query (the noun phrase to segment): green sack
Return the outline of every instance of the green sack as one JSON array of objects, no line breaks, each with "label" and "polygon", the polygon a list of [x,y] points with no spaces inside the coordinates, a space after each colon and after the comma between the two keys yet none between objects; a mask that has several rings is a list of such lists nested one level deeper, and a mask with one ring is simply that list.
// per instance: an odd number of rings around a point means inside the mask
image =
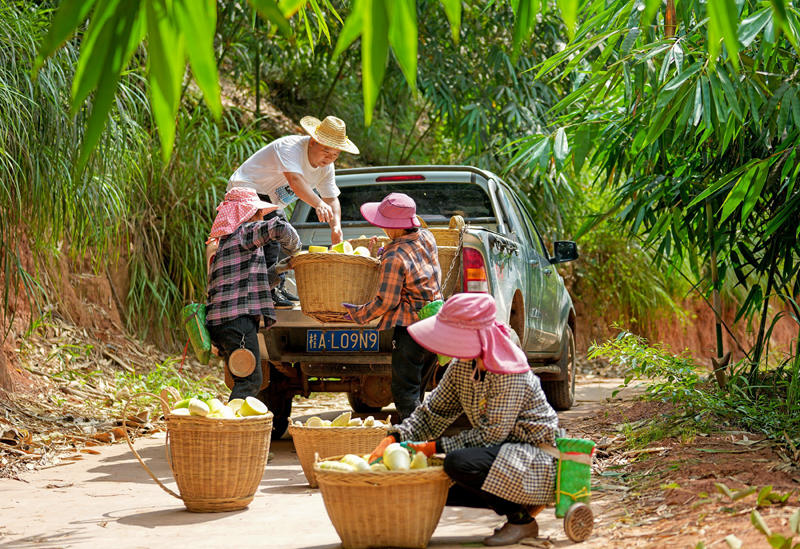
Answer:
[{"label": "green sack", "polygon": [[[440,310],[444,304],[443,300],[437,300],[428,303],[418,311],[418,318],[421,320],[436,315]],[[440,366],[444,366],[450,362],[452,358],[442,355],[437,354],[438,362]]]},{"label": "green sack", "polygon": [[555,496],[556,501],[555,514],[557,518],[562,518],[573,503],[578,502],[589,503],[591,490],[591,468],[590,464],[595,445],[593,441],[585,439],[556,438],[556,445],[561,455],[558,461],[557,470]]},{"label": "green sack", "polygon": [[211,340],[210,335],[205,325],[206,319],[206,308],[205,304],[195,303],[191,303],[182,308],[182,320],[187,332],[196,356],[199,361],[204,364],[208,364],[211,354]]}]

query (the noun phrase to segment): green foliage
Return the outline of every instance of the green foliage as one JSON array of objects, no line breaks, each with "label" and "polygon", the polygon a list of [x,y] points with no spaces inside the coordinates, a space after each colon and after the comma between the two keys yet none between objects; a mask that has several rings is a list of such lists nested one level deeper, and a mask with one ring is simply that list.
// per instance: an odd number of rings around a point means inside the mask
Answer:
[{"label": "green foliage", "polygon": [[[580,171],[587,162],[597,169],[597,186],[614,190],[615,199],[610,209],[632,234],[645,236],[645,244],[657,251],[656,258],[679,270],[688,265],[695,283],[710,292],[715,286],[708,282],[712,268],[719,267],[721,277],[715,288],[721,288],[728,278],[746,290],[737,315],[758,321],[757,339],[752,350],[750,377],[766,356],[766,345],[771,329],[769,299],[779,298],[798,315],[797,307],[786,297],[800,294],[800,230],[796,221],[800,208],[798,140],[800,136],[800,99],[797,95],[797,38],[800,34],[800,13],[791,5],[744,2],[737,11],[729,1],[683,3],[676,38],[663,37],[661,26],[641,27],[639,2],[618,0],[609,4],[585,4],[574,42],[539,66],[538,77],[571,84],[573,89],[552,108],[553,123],[546,130],[517,142],[514,161],[538,170],[553,165],[567,174]],[[725,50],[717,50],[718,39],[724,38]]]},{"label": "green foliage", "polygon": [[24,232],[33,239],[35,262],[60,252],[76,258],[91,250],[92,267],[101,271],[109,262],[126,261],[129,267],[130,282],[125,319],[130,329],[159,341],[171,341],[180,308],[188,300],[204,300],[205,272],[203,246],[226,180],[235,166],[265,143],[265,136],[252,125],[242,125],[239,112],[230,108],[218,122],[192,95],[185,95],[176,126],[175,152],[165,164],[159,151],[141,72],[131,71],[123,78],[99,149],[88,159],[87,169],[78,175],[69,164],[79,154],[83,112],[73,117],[65,108],[69,101],[67,94],[78,54],[76,44],[69,42],[42,65],[35,80],[29,74],[36,55],[36,44],[48,21],[46,13],[11,4],[0,4],[0,33],[6,38],[0,41],[0,96],[7,108],[0,122],[0,271],[7,273],[0,301],[5,312],[16,288],[24,286],[33,305],[43,305],[51,288],[42,285],[22,267],[23,250],[18,249]]},{"label": "green foliage", "polygon": [[[581,258],[574,266],[575,281],[570,288],[574,301],[582,301],[587,304],[597,304],[598,310],[591,312],[592,316],[604,317],[618,324],[642,330],[652,331],[666,317],[683,320],[687,315],[676,302],[679,297],[688,293],[690,288],[674,271],[655,268],[652,251],[642,247],[639,239],[627,235],[624,227],[614,218],[610,217],[603,220],[582,235],[578,241]],[[571,203],[570,214],[565,220],[567,234],[574,234],[582,220],[591,216],[606,203],[607,194],[598,193],[594,188],[577,195],[577,200]]]},{"label": "green foliage", "polygon": [[603,357],[626,368],[623,387],[627,387],[633,380],[647,380],[646,393],[649,398],[656,400],[662,400],[681,405],[687,415],[703,411],[709,406],[711,397],[703,386],[704,381],[699,373],[700,369],[688,356],[675,356],[660,345],[648,346],[643,338],[629,332],[621,332],[616,338],[599,345],[593,345],[588,354],[588,359]]},{"label": "green foliage", "polygon": [[794,536],[800,534],[800,508],[791,515],[789,520],[790,532],[788,537],[781,534],[773,533],[760,514],[757,510],[752,510],[750,516],[752,525],[767,538],[767,541],[772,548],[777,549],[796,549],[800,548],[800,542],[794,542]]},{"label": "green foliage", "polygon": [[116,372],[115,379],[117,401],[139,392],[150,392],[158,395],[164,387],[175,387],[184,398],[195,396],[204,400],[228,392],[223,382],[219,378],[207,376],[196,380],[191,376],[179,374],[177,366],[181,359],[173,357],[162,363],[157,364],[146,373],[140,373]]},{"label": "green foliage", "polygon": [[747,376],[747,363],[740,363],[732,369],[732,374],[725,390],[718,389],[702,375],[706,370],[685,356],[675,356],[659,345],[649,346],[644,339],[628,332],[622,332],[614,339],[590,348],[588,358],[604,357],[626,368],[623,388],[635,380],[646,380],[645,396],[649,399],[664,401],[677,405],[675,417],[670,421],[688,421],[707,429],[710,422],[719,417],[729,423],[764,435],[794,451],[800,444],[800,415],[795,404],[787,405],[786,393],[796,373],[783,367],[761,372],[754,382]]}]

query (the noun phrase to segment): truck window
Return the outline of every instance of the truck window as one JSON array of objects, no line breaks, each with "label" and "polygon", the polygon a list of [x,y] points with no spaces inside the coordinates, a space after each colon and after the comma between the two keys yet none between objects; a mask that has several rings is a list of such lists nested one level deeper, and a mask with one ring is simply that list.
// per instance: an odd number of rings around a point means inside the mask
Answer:
[{"label": "truck window", "polygon": [[498,194],[509,225],[509,230],[515,233],[518,240],[522,243],[529,241],[530,239],[527,228],[526,228],[516,205],[511,198],[515,195],[509,188],[504,185],[500,185]]},{"label": "truck window", "polygon": [[548,256],[544,251],[544,246],[537,229],[527,208],[521,200],[517,196],[513,196],[513,200],[523,222],[526,225],[527,231],[530,237],[529,242],[531,246],[535,249],[537,253],[543,257],[547,258]]},{"label": "truck window", "polygon": [[[417,213],[428,223],[447,223],[453,215],[460,215],[467,221],[480,218],[495,218],[489,196],[480,185],[472,183],[442,183],[438,182],[414,183],[370,183],[363,185],[342,186],[339,198],[342,212],[342,221],[364,221],[359,209],[364,202],[379,202],[388,194],[394,192],[405,193],[413,198],[417,206]],[[317,221],[312,209],[310,219],[293,221]]]}]

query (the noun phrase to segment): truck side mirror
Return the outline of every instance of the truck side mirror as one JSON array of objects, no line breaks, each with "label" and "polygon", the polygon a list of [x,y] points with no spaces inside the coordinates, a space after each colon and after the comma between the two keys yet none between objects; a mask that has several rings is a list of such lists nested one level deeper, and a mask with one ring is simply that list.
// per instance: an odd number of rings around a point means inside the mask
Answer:
[{"label": "truck side mirror", "polygon": [[554,244],[554,255],[550,260],[550,264],[555,264],[569,262],[577,259],[579,256],[577,248],[577,244],[573,241],[556,241]]}]

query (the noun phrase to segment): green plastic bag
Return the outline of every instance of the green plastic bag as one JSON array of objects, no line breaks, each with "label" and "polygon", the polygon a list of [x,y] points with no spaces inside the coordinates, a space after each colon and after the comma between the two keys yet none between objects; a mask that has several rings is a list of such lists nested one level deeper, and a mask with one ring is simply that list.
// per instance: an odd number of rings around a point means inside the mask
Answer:
[{"label": "green plastic bag", "polygon": [[204,364],[208,364],[211,354],[211,340],[210,335],[205,325],[206,319],[206,308],[205,304],[195,303],[191,303],[182,308],[182,319],[187,331],[193,349],[198,360]]},{"label": "green plastic bag", "polygon": [[591,459],[595,446],[593,441],[585,439],[556,438],[556,445],[561,455],[558,461],[557,469],[555,496],[556,501],[555,514],[557,518],[562,518],[573,503],[578,502],[589,503],[591,491]]},{"label": "green plastic bag", "polygon": [[[428,318],[437,314],[443,306],[444,302],[443,300],[437,300],[428,303],[418,311],[418,318],[421,320]],[[452,359],[452,357],[448,357],[443,355],[437,354],[438,362],[441,367],[449,363]]]}]

